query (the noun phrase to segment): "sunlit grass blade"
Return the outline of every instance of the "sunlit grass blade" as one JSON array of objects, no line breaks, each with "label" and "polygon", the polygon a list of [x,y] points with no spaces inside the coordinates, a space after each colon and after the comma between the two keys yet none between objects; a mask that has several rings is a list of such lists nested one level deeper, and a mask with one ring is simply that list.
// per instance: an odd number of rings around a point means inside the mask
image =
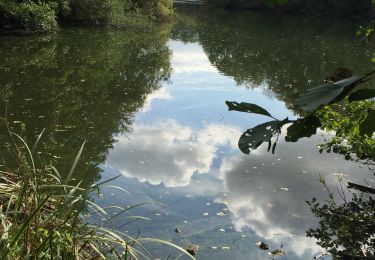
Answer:
[{"label": "sunlit grass blade", "polygon": [[132,194],[123,188],[118,186],[112,185],[105,185],[107,186],[103,186],[103,188],[108,188],[117,189],[122,191],[130,195]]},{"label": "sunlit grass blade", "polygon": [[75,169],[79,159],[83,151],[86,141],[85,140],[82,144],[78,153],[69,172],[67,177],[65,183],[68,183],[70,180]]},{"label": "sunlit grass blade", "polygon": [[45,128],[43,128],[43,129],[39,135],[38,136],[34,144],[32,149],[31,150],[32,153],[34,153],[41,138],[45,130]]}]

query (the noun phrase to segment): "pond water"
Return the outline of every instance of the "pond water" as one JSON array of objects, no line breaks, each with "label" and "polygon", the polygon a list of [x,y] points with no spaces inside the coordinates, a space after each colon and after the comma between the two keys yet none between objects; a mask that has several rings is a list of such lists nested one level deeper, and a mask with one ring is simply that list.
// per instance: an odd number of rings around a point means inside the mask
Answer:
[{"label": "pond water", "polygon": [[[197,259],[265,259],[269,255],[257,247],[257,241],[265,241],[273,250],[281,246],[287,254],[279,259],[310,259],[322,252],[313,239],[306,237],[306,230],[315,227],[317,222],[305,201],[314,198],[323,201],[328,197],[325,187],[318,181],[323,177],[333,192],[339,184],[338,176],[343,176],[346,181],[374,184],[373,171],[338,154],[319,153],[318,144],[323,143],[327,133],[320,131],[310,138],[305,138],[293,143],[284,141],[285,129],[283,129],[274,154],[267,152],[267,142],[249,154],[242,154],[236,143],[243,132],[268,120],[264,116],[228,111],[225,100],[259,104],[280,119],[296,119],[300,113],[293,108],[293,100],[304,90],[319,84],[338,67],[347,67],[358,73],[369,72],[372,66],[371,59],[374,48],[372,44],[358,44],[355,37],[356,25],[345,21],[237,11],[207,10],[202,6],[178,6],[178,16],[175,22],[151,32],[140,33],[91,29],[65,28],[54,35],[2,36],[0,42],[0,98],[2,115],[6,114],[11,130],[22,134],[30,144],[44,130],[37,152],[40,162],[53,162],[62,173],[68,172],[82,143],[86,140],[85,148],[73,177],[88,185],[120,175],[112,184],[126,189],[129,193],[109,187],[103,187],[98,194],[91,194],[92,199],[104,206],[115,205],[124,207],[146,202],[150,203],[132,209],[113,220],[109,225],[132,236],[153,237],[170,241],[184,247],[191,243],[200,245]],[[153,259],[175,259],[180,254],[169,247],[146,243]],[[6,127],[2,124],[1,139],[7,139]],[[136,220],[130,216],[142,216],[149,219]],[[91,221],[102,222],[101,217],[96,217]]]}]

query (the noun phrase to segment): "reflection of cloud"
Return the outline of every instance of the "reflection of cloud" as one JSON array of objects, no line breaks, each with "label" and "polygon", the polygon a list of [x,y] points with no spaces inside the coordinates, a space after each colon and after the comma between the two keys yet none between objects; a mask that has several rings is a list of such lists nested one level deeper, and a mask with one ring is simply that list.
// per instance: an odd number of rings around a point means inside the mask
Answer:
[{"label": "reflection of cloud", "polygon": [[143,182],[146,181],[155,185],[162,183],[168,187],[185,186],[189,184],[194,173],[204,173],[208,172],[216,155],[215,155],[219,145],[235,142],[239,132],[229,127],[210,125],[195,134],[192,129],[180,125],[173,121],[168,121],[170,122],[155,124],[151,126],[143,125],[136,125],[132,134],[129,139],[123,136],[119,137],[118,141],[113,149],[109,154],[107,163],[112,167],[119,169],[125,175],[131,177],[135,177]]},{"label": "reflection of cloud", "polygon": [[198,72],[217,72],[216,68],[212,66],[205,53],[200,45],[196,43],[192,43],[186,44],[180,42],[174,41],[170,41],[169,44],[173,50],[172,61],[173,69],[175,73]]},{"label": "reflection of cloud", "polygon": [[239,231],[250,228],[259,236],[277,243],[287,243],[287,250],[293,251],[301,257],[309,251],[320,251],[313,239],[305,237],[305,231],[315,226],[316,220],[305,202],[315,197],[322,202],[327,198],[327,193],[319,180],[321,176],[325,178],[332,192],[336,192],[337,181],[336,172],[349,173],[355,173],[350,177],[361,179],[361,174],[367,173],[366,169],[359,170],[357,165],[342,159],[338,160],[335,155],[319,154],[314,144],[319,143],[318,137],[304,139],[297,143],[286,143],[279,140],[275,155],[266,152],[267,144],[259,147],[257,153],[251,153],[250,156],[244,155],[234,158],[224,158],[220,168],[220,175],[223,180],[228,197],[216,200],[221,203],[225,200],[232,214],[232,219],[235,229]]},{"label": "reflection of cloud", "polygon": [[[251,229],[259,238],[273,245],[284,244],[285,251],[294,252],[300,259],[306,259],[320,250],[313,239],[307,238],[305,231],[315,226],[316,220],[305,202],[315,196],[320,202],[327,198],[327,193],[319,182],[319,174],[325,178],[332,191],[336,191],[337,178],[334,174],[339,172],[345,175],[350,174],[351,181],[358,182],[368,171],[342,159],[337,159],[335,154],[319,154],[318,150],[315,145],[320,142],[316,136],[309,139],[305,138],[296,143],[284,143],[281,135],[274,155],[266,152],[267,144],[260,146],[256,152],[249,155],[240,155],[232,156],[227,154],[228,145],[237,150],[237,141],[240,134],[237,129],[228,126],[208,125],[200,131],[196,131],[189,127],[183,126],[174,121],[151,125],[134,125],[134,131],[129,138],[120,136],[114,148],[108,156],[108,165],[120,170],[123,174],[154,185],[163,183],[166,187],[181,187],[173,191],[182,193],[191,192],[200,195],[215,194],[217,202],[224,202],[231,213],[227,221],[232,221],[235,231],[242,231]],[[189,203],[186,208],[196,207]],[[194,173],[208,173],[209,174],[197,174],[193,177]],[[224,191],[227,196],[220,197]],[[218,157],[222,152],[225,157]]]},{"label": "reflection of cloud", "polygon": [[165,87],[161,88],[148,95],[145,101],[144,105],[141,110],[143,112],[147,112],[151,110],[151,105],[153,100],[158,99],[162,99],[167,100],[172,99],[172,97]]}]

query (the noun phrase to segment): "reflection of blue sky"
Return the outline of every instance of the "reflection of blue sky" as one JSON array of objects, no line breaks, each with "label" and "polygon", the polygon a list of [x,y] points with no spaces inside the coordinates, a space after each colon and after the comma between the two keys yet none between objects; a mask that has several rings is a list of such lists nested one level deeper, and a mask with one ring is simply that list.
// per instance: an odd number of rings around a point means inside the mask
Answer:
[{"label": "reflection of blue sky", "polygon": [[[237,141],[243,131],[267,120],[261,116],[226,111],[225,100],[242,101],[256,103],[264,107],[277,117],[281,118],[294,116],[281,102],[265,96],[259,90],[249,90],[235,84],[233,80],[220,74],[212,67],[198,44],[188,44],[172,41],[168,44],[173,51],[172,65],[174,70],[170,83],[148,97],[144,109],[138,113],[130,136],[116,136],[118,141],[110,152],[104,168],[108,174],[120,172],[125,176],[118,183],[131,192],[130,202],[149,200],[162,202],[170,206],[162,210],[160,216],[152,213],[150,222],[145,225],[135,226],[141,228],[144,235],[154,236],[171,240],[183,246],[190,242],[201,244],[199,257],[211,259],[228,259],[229,255],[222,250],[220,246],[231,246],[230,257],[234,259],[247,259],[250,254],[252,259],[264,259],[265,255],[256,248],[255,243],[259,240],[266,240],[274,246],[283,244],[288,252],[288,259],[307,259],[318,250],[313,241],[305,237],[305,231],[313,225],[314,221],[305,201],[315,197],[322,200],[327,197],[319,181],[319,174],[325,177],[331,187],[335,190],[336,180],[335,173],[347,174],[350,179],[360,183],[368,171],[335,155],[319,154],[315,145],[323,139],[318,136],[295,143],[285,143],[282,139],[278,144],[275,155],[267,153],[264,145],[249,155],[243,155],[238,151]],[[224,206],[230,210],[230,215],[223,217],[215,216]],[[176,225],[185,231],[178,237],[173,231]],[[149,214],[149,209],[143,209],[137,212],[141,215]],[[111,202],[122,201],[121,197],[108,198]],[[164,252],[156,250],[157,254],[161,258]],[[227,232],[217,231],[223,227]],[[208,213],[208,217],[203,217],[204,212]],[[217,245],[219,249],[211,249]]]},{"label": "reflection of blue sky", "polygon": [[[195,127],[201,127],[206,123],[219,123],[234,124],[245,128],[262,122],[267,119],[261,116],[250,116],[246,114],[229,112],[225,104],[226,99],[241,102],[253,102],[258,104],[271,111],[273,115],[280,118],[293,117],[292,113],[286,109],[283,103],[277,100],[264,96],[260,90],[249,90],[242,86],[237,86],[235,81],[218,73],[214,67],[209,62],[201,46],[195,43],[187,44],[175,41],[170,41],[169,44],[173,51],[172,58],[172,68],[174,72],[171,77],[171,84],[165,86],[164,89],[172,97],[167,100],[163,99],[154,99],[152,103],[152,109],[145,114],[141,114],[135,119],[142,122],[146,120],[150,122],[165,120],[165,118],[172,118],[179,122]],[[177,72],[174,66],[178,66]],[[194,63],[194,67],[189,63]]]}]

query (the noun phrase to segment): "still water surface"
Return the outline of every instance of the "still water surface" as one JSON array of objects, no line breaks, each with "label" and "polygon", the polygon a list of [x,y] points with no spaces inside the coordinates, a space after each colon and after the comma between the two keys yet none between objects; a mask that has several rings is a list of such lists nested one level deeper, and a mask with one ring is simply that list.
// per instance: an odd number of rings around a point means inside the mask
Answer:
[{"label": "still water surface", "polygon": [[[124,207],[144,202],[163,203],[137,207],[115,219],[110,226],[134,236],[153,237],[172,241],[185,248],[189,243],[199,244],[198,259],[265,259],[268,252],[259,250],[255,243],[264,240],[274,249],[282,245],[287,254],[280,259],[311,259],[322,251],[304,232],[318,223],[305,202],[313,197],[323,200],[327,198],[327,192],[318,179],[323,176],[332,190],[336,190],[338,175],[357,183],[374,183],[373,172],[336,154],[320,154],[316,146],[324,141],[325,132],[319,131],[317,135],[292,143],[285,142],[281,136],[274,154],[267,152],[267,143],[247,155],[241,153],[237,146],[238,139],[245,130],[267,121],[263,116],[228,111],[225,100],[260,104],[278,118],[296,119],[298,111],[293,110],[293,100],[303,90],[321,83],[335,68],[344,66],[361,73],[370,71],[373,45],[357,45],[355,37],[356,25],[339,20],[323,20],[235,11],[207,10],[202,7],[179,6],[177,22],[150,33],[139,33],[120,31],[111,32],[88,29],[67,28],[54,35],[16,37],[4,35],[0,41],[0,60],[1,112],[8,115],[8,120],[12,129],[23,134],[30,143],[45,129],[38,153],[41,161],[52,162],[63,172],[69,169],[82,142],[88,140],[85,149],[75,174],[76,179],[84,178],[85,185],[108,179],[119,174],[123,175],[113,183],[127,190],[129,194],[116,189],[103,187],[98,194],[91,194],[92,199],[104,206],[115,205]],[[180,254],[164,246],[146,244],[154,259],[174,259]],[[142,216],[149,219],[136,221],[128,216]],[[3,126],[1,133],[3,139],[7,134]],[[100,222],[100,216],[92,221]]]}]

